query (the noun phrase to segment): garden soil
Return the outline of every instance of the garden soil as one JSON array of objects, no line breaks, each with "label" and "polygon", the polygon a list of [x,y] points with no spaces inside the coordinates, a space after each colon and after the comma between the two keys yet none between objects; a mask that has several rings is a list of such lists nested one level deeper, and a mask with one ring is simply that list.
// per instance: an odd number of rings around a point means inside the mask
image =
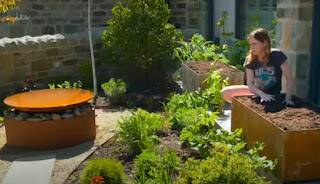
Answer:
[{"label": "garden soil", "polygon": [[[265,112],[265,104],[260,104],[262,103],[257,102],[255,96],[249,97],[238,97],[237,99],[245,105],[251,108],[259,114],[267,119],[284,130],[297,130],[320,129],[320,112],[318,108],[297,98],[293,98],[294,103],[295,101],[295,106],[291,107],[286,107],[283,109],[273,113],[269,112]],[[275,106],[269,108],[279,109],[276,104]]]},{"label": "garden soil", "polygon": [[76,146],[63,149],[55,150],[35,150],[15,148],[10,147],[5,145],[6,141],[5,132],[5,126],[0,126],[0,183],[4,178],[12,163],[15,159],[23,157],[32,157],[46,155],[56,155],[56,160],[50,182],[52,184],[60,184],[64,183],[69,176],[78,165],[82,162],[115,134],[115,130],[117,129],[117,121],[123,116],[129,115],[129,111],[123,109],[125,108],[118,107],[118,109],[96,109],[96,119],[97,133],[95,141],[90,141]]},{"label": "garden soil", "polygon": [[213,62],[205,61],[201,61],[199,62],[194,62],[186,63],[187,66],[199,74],[209,74],[210,72],[210,67],[211,63],[214,63],[215,70],[221,70],[219,71],[223,74],[231,74],[239,72],[238,70],[226,64],[219,61]]}]

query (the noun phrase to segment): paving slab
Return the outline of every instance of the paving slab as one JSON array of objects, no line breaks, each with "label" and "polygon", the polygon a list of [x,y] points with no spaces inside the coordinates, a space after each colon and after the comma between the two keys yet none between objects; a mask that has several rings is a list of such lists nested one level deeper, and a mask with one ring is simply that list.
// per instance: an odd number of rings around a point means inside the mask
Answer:
[{"label": "paving slab", "polygon": [[57,155],[46,155],[42,156],[32,157],[19,158],[14,161],[13,162],[2,183],[3,184],[48,184],[50,180],[55,161],[55,156]]}]

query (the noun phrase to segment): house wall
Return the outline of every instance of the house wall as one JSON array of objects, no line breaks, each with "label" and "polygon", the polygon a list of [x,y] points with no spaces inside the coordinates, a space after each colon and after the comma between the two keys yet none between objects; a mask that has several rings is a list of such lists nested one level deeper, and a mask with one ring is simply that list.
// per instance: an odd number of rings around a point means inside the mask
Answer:
[{"label": "house wall", "polygon": [[[310,51],[312,28],[312,24],[313,0],[279,0],[277,4],[277,11],[278,21],[276,35],[276,41],[277,47],[281,49],[288,57],[288,62],[292,71],[293,75],[295,79],[294,94],[302,98],[307,99],[309,90],[309,81],[310,61],[311,63],[310,55]],[[283,83],[283,88],[285,88],[285,79]]]}]

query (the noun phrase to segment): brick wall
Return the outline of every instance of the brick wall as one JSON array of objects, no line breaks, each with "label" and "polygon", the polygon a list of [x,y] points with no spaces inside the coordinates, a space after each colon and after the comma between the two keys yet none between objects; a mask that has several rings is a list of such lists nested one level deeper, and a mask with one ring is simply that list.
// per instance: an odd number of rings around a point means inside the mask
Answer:
[{"label": "brick wall", "polygon": [[307,99],[308,95],[309,87],[310,61],[311,63],[310,55],[310,51],[312,28],[312,24],[313,0],[278,0],[277,9],[278,22],[277,27],[277,47],[284,51],[288,57],[288,61],[295,79],[294,94],[302,98]]}]

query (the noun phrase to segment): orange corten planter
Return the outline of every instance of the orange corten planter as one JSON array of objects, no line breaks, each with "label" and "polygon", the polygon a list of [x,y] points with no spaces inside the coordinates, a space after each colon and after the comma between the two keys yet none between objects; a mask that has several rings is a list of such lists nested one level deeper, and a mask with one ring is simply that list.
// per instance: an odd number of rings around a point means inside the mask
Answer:
[{"label": "orange corten planter", "polygon": [[264,149],[259,153],[266,156],[271,160],[278,159],[275,172],[277,177],[283,182],[293,182],[311,180],[320,179],[320,134],[320,129],[316,129],[292,131],[285,131],[257,113],[257,112],[240,102],[236,97],[232,97],[232,104],[231,129],[233,131],[239,128],[243,129],[244,136],[249,148],[252,148],[255,141],[262,142],[265,144]]},{"label": "orange corten planter", "polygon": [[[45,149],[63,148],[79,144],[87,141],[95,139],[96,134],[95,121],[95,111],[93,110],[79,116],[67,119],[43,121],[20,121],[12,119],[6,117],[4,118],[7,142],[8,145],[22,148]],[[93,97],[92,92],[86,90],[76,89],[59,89],[55,90],[40,90],[14,95],[5,99],[4,102],[14,108],[26,112],[52,112],[65,110],[75,108]]]}]

